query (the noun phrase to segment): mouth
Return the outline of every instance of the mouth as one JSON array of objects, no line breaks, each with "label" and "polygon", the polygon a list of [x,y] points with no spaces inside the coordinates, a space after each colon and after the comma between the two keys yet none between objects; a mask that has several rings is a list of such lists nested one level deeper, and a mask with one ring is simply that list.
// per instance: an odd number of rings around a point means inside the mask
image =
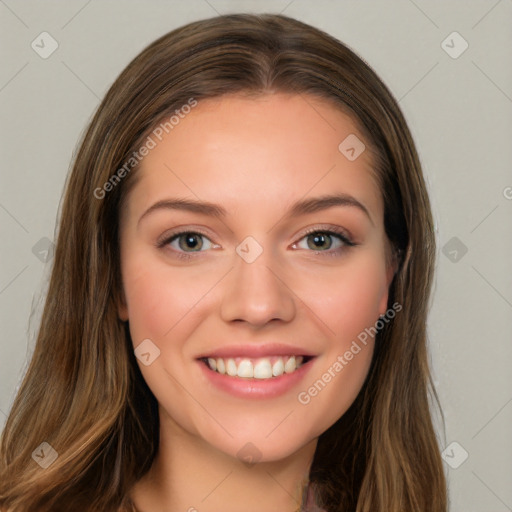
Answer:
[{"label": "mouth", "polygon": [[276,379],[284,375],[292,374],[296,372],[301,368],[311,362],[316,357],[308,355],[285,355],[283,356],[269,356],[253,358],[247,357],[202,357],[198,359],[211,371],[222,375],[246,380],[257,381],[271,380]]}]

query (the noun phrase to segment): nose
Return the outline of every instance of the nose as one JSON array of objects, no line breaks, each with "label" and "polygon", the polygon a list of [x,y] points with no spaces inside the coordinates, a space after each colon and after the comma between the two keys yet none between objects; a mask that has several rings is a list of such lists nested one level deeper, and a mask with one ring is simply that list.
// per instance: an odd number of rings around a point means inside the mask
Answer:
[{"label": "nose", "polygon": [[236,254],[233,269],[229,274],[225,286],[221,306],[221,317],[225,322],[242,321],[255,327],[261,327],[275,319],[287,322],[292,320],[296,313],[296,298],[282,271],[280,272],[272,257],[271,251],[264,250],[256,260],[249,263]]}]

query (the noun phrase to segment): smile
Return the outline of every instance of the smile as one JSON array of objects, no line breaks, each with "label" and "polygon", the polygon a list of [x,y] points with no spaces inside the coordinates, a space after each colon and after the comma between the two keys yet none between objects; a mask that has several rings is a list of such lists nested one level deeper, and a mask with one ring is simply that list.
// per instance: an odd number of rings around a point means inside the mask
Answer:
[{"label": "smile", "polygon": [[273,356],[254,358],[241,357],[221,358],[216,358],[210,357],[201,359],[211,370],[223,375],[227,375],[231,377],[237,377],[245,379],[258,379],[263,380],[276,378],[284,374],[292,374],[312,358],[308,356],[292,356]]}]

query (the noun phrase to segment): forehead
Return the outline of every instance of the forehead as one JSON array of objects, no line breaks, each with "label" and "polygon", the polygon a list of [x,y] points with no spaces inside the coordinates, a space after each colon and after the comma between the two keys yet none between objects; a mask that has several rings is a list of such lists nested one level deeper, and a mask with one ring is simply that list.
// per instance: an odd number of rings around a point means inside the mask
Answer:
[{"label": "forehead", "polygon": [[[156,143],[137,169],[136,183],[127,202],[139,209],[170,194],[223,202],[228,210],[230,206],[237,209],[244,205],[249,208],[290,203],[301,197],[336,191],[353,194],[379,212],[382,207],[382,199],[374,176],[373,155],[369,141],[365,140],[353,119],[329,102],[310,95],[268,94],[256,97],[232,95],[202,100],[192,109],[173,119],[173,124],[159,124],[160,129],[149,134]],[[347,159],[347,146],[359,151],[365,146],[364,151],[354,160]]]}]

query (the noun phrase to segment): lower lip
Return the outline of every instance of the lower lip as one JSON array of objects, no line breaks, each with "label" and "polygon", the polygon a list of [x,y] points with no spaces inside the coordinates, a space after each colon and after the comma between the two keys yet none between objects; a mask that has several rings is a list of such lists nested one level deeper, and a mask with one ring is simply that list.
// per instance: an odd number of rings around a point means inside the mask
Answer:
[{"label": "lower lip", "polygon": [[315,358],[314,357],[298,369],[291,373],[268,379],[259,379],[234,377],[211,370],[203,361],[198,361],[201,368],[208,381],[216,387],[216,388],[235,396],[245,398],[273,398],[284,394],[296,386],[305,376],[308,372]]}]

